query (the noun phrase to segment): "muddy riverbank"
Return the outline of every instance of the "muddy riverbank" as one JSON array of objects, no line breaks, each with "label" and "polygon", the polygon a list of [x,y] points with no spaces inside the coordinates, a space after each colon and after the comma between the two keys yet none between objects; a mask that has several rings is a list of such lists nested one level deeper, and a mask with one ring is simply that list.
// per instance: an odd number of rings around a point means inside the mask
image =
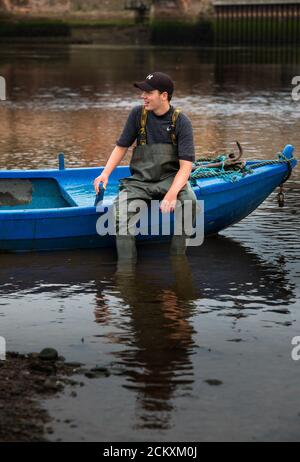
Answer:
[{"label": "muddy riverbank", "polygon": [[72,376],[80,370],[80,364],[65,362],[63,357],[50,356],[46,354],[33,353],[25,355],[14,352],[8,353],[6,361],[0,361],[0,442],[26,442],[47,441],[47,435],[53,432],[51,425],[51,417],[41,404],[41,400],[59,395],[64,390],[69,393],[69,397],[77,397],[76,390],[83,383],[78,381],[78,375],[75,381]]}]

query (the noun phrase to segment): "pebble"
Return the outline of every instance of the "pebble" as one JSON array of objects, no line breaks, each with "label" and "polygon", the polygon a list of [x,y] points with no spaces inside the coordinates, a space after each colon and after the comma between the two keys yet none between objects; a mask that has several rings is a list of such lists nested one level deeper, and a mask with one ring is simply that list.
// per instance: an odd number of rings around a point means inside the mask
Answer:
[{"label": "pebble", "polygon": [[61,381],[57,380],[57,377],[53,377],[55,378],[48,379],[43,383],[44,389],[45,389],[53,391],[61,391],[64,389],[64,385]]},{"label": "pebble", "polygon": [[53,361],[58,359],[58,353],[55,349],[51,348],[44,348],[39,354],[39,359],[49,361]]},{"label": "pebble", "polygon": [[223,382],[217,379],[209,379],[205,380],[206,383],[212,386],[218,386],[223,384]]},{"label": "pebble", "polygon": [[90,372],[86,372],[85,375],[87,378],[92,379],[96,378],[98,376],[94,373],[89,371]]},{"label": "pebble", "polygon": [[91,373],[92,372],[99,376],[101,375],[110,376],[110,373],[108,369],[104,367],[102,367],[96,366],[96,367],[91,369]]}]

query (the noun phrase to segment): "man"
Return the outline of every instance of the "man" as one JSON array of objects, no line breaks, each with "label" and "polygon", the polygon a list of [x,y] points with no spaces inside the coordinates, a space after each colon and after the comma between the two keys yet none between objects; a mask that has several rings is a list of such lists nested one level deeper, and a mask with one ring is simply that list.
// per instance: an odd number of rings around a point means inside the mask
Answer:
[{"label": "man", "polygon": [[[192,164],[195,159],[195,155],[192,126],[189,118],[170,104],[174,89],[173,81],[167,74],[160,72],[153,72],[147,76],[144,81],[134,83],[134,86],[142,91],[143,106],[135,106],[130,113],[122,133],[101,175],[95,179],[94,184],[95,189],[98,194],[100,182],[106,188],[110,174],[123,159],[129,147],[137,140],[137,145],[134,150],[130,164],[131,176],[120,181],[120,194],[114,204],[117,227],[116,243],[119,259],[136,259],[135,237],[129,234],[125,236],[118,233],[120,198],[125,191],[127,202],[137,199],[148,201],[152,199],[157,199],[161,200],[160,208],[163,213],[172,212],[175,208],[178,200],[182,205],[186,199],[193,202],[193,218],[195,217],[196,197],[188,181],[192,168]],[[173,235],[171,245],[171,255],[185,255],[187,237],[183,232],[182,235]]]}]

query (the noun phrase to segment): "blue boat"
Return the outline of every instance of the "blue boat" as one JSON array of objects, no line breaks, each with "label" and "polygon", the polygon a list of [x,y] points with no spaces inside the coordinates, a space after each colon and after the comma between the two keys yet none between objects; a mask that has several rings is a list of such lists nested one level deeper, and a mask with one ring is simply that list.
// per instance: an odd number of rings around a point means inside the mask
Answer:
[{"label": "blue boat", "polygon": [[[115,245],[115,237],[110,235],[101,236],[97,233],[96,224],[100,214],[95,205],[94,179],[102,172],[103,168],[64,168],[63,158],[61,156],[59,169],[47,170],[10,170],[0,171],[0,252],[16,252],[105,247]],[[204,217],[205,235],[212,235],[240,221],[252,212],[280,185],[285,181],[297,163],[293,155],[294,147],[288,144],[282,152],[279,160],[271,161],[246,161],[246,168],[253,171],[233,182],[221,176],[200,178],[194,181],[193,187],[197,198],[204,201],[205,212]],[[121,166],[116,168],[110,177],[103,201],[103,214],[109,209],[118,192],[119,179],[130,176],[129,166]],[[140,236],[136,239],[163,240],[165,236]]]}]

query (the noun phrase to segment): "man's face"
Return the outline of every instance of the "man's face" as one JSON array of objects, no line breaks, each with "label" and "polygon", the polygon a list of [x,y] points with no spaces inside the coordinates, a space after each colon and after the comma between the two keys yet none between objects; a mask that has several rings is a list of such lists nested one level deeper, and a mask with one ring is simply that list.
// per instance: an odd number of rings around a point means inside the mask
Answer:
[{"label": "man's face", "polygon": [[158,90],[154,90],[149,92],[144,91],[142,92],[141,97],[143,99],[145,108],[146,110],[153,111],[157,110],[164,104],[168,101],[168,96],[167,92],[160,93]]}]

